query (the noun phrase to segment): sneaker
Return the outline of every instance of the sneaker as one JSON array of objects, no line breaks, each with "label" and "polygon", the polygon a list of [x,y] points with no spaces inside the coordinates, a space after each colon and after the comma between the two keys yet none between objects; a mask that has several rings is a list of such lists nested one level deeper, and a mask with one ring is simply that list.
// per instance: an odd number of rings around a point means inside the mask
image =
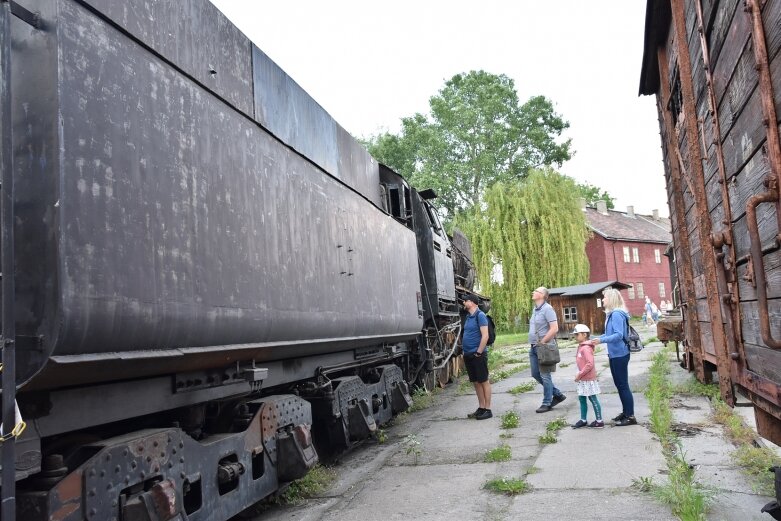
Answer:
[{"label": "sneaker", "polygon": [[551,407],[555,406],[562,402],[566,400],[566,397],[563,393],[559,395],[553,397]]},{"label": "sneaker", "polygon": [[483,409],[481,413],[475,416],[476,421],[477,420],[483,420],[488,419],[492,417],[492,411],[489,409]]},{"label": "sneaker", "polygon": [[552,406],[542,404],[537,410],[536,408],[536,413],[543,413],[548,412],[552,410]]},{"label": "sneaker", "polygon": [[637,421],[635,417],[633,416],[626,416],[625,418],[615,424],[617,426],[622,426],[637,425]]},{"label": "sneaker", "polygon": [[574,429],[578,429],[586,426],[587,425],[588,425],[587,421],[581,419],[576,423],[572,425],[573,430]]},{"label": "sneaker", "polygon": [[617,416],[613,418],[614,423],[615,422],[619,422],[625,419],[625,416],[623,412]]},{"label": "sneaker", "polygon": [[477,408],[474,412],[467,415],[467,416],[469,419],[473,419],[475,418],[482,413],[485,409],[481,408]]},{"label": "sneaker", "polygon": [[595,420],[588,425],[589,428],[604,428],[604,422],[600,420],[600,421]]}]

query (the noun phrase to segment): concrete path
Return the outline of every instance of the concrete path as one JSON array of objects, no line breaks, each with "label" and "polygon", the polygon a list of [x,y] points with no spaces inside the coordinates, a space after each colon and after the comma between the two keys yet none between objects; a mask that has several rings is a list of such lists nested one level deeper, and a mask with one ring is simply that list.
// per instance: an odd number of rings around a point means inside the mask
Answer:
[{"label": "concrete path", "polygon": [[[494,385],[493,418],[482,422],[465,418],[476,406],[475,394],[460,395],[456,384],[439,394],[433,407],[410,414],[386,430],[389,439],[382,444],[372,441],[344,456],[336,465],[337,480],[325,495],[298,506],[272,507],[255,520],[319,520],[348,521],[421,519],[451,521],[455,519],[528,520],[593,519],[650,520],[676,519],[668,507],[632,487],[634,481],[649,477],[658,484],[665,480],[666,466],[659,443],[648,429],[648,406],[643,394],[652,355],[662,347],[655,343],[631,359],[630,374],[640,426],[623,427],[608,426],[602,430],[562,428],[556,444],[541,444],[538,437],[545,432],[547,423],[561,416],[571,425],[579,418],[574,359],[575,349],[562,349],[562,366],[555,374],[554,382],[569,398],[550,412],[538,415],[534,412],[541,402],[541,387],[517,396],[507,391],[521,383],[531,381],[528,369]],[[730,444],[709,420],[710,404],[704,399],[687,400],[687,407],[675,409],[676,421],[702,425],[701,436],[683,439],[687,455],[698,467],[697,478],[720,490],[710,519],[731,520],[771,519],[758,511],[768,499],[755,495],[729,460]],[[595,357],[602,388],[601,403],[607,420],[621,412],[620,403],[607,368],[607,353],[603,350]],[[524,478],[531,487],[531,491],[510,498],[483,489],[485,482],[498,477]],[[513,453],[510,462],[485,463],[485,452],[506,443]],[[513,410],[522,418],[518,429],[501,430],[501,414]],[[410,435],[421,444],[419,454],[408,453]]]}]

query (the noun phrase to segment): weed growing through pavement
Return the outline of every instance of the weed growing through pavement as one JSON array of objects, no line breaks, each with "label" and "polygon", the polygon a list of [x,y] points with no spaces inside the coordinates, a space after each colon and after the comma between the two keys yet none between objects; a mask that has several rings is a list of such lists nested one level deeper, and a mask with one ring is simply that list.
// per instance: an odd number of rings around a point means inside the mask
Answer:
[{"label": "weed growing through pavement", "polygon": [[518,427],[520,419],[518,415],[515,411],[509,411],[502,415],[501,420],[501,429],[513,429]]},{"label": "weed growing through pavement", "polygon": [[435,395],[441,393],[441,388],[435,387],[433,391],[429,392],[422,387],[416,387],[413,391],[412,396],[413,402],[407,411],[414,412],[431,407],[434,403],[435,399]]},{"label": "weed growing through pavement", "polygon": [[485,462],[498,462],[507,461],[511,459],[511,449],[509,445],[503,444],[499,446],[486,452],[484,459]]},{"label": "weed growing through pavement", "polygon": [[560,363],[559,366],[561,368],[565,368],[571,365],[570,363]]},{"label": "weed growing through pavement", "polygon": [[388,437],[386,432],[384,429],[378,428],[375,434],[376,439],[379,444],[383,444],[387,441]]},{"label": "weed growing through pavement", "polygon": [[416,466],[419,458],[422,453],[422,445],[417,436],[413,434],[410,434],[405,437],[403,444],[405,448],[405,454],[414,456],[414,462]]},{"label": "weed growing through pavement", "polygon": [[567,425],[566,419],[560,417],[548,423],[546,427],[546,433],[540,436],[539,437],[539,442],[543,444],[550,444],[557,443],[557,432]]},{"label": "weed growing through pavement", "polygon": [[499,437],[503,439],[508,439],[513,437],[513,433],[511,432],[504,432],[500,434]]},{"label": "weed growing through pavement", "polygon": [[335,479],[336,476],[333,470],[324,466],[316,465],[302,478],[291,483],[279,499],[279,503],[296,504],[300,504],[306,499],[319,495],[328,489]]},{"label": "weed growing through pavement", "polygon": [[671,506],[672,510],[680,519],[696,521],[705,520],[708,504],[714,495],[714,491],[703,486],[695,480],[695,470],[686,460],[682,447],[678,443],[677,450],[667,454],[668,480],[662,485],[653,487],[652,492],[657,499]]},{"label": "weed growing through pavement", "polygon": [[781,466],[781,459],[775,452],[770,449],[762,447],[756,447],[752,445],[743,445],[736,450],[732,455],[733,459],[752,480],[754,489],[758,493],[768,496],[774,496],[774,483],[775,473],[769,471],[769,468],[775,466]]},{"label": "weed growing through pavement", "polygon": [[718,385],[714,384],[704,384],[692,377],[687,382],[677,385],[674,393],[695,396],[704,396],[711,399],[720,397],[720,391]]},{"label": "weed growing through pavement", "polygon": [[658,437],[662,445],[668,469],[668,479],[664,484],[656,486],[651,483],[639,483],[645,488],[649,487],[657,499],[669,505],[674,513],[681,519],[696,521],[704,520],[708,504],[713,495],[713,491],[703,486],[695,480],[695,471],[687,462],[681,445],[671,428],[673,418],[669,403],[673,393],[673,387],[668,377],[669,371],[669,346],[656,353],[653,357],[649,374],[648,385],[645,393],[651,413],[650,417],[651,429]]},{"label": "weed growing through pavement", "polygon": [[532,466],[527,469],[527,475],[534,474],[538,473],[541,469],[535,466]]},{"label": "weed growing through pavement", "polygon": [[533,390],[536,386],[536,382],[525,382],[521,384],[510,389],[508,392],[515,395],[525,393]]},{"label": "weed growing through pavement", "polygon": [[652,477],[644,476],[632,479],[631,487],[641,492],[652,492],[654,485]]},{"label": "weed growing through pavement", "polygon": [[659,341],[658,337],[654,336],[653,336],[644,341],[645,346],[646,345],[655,342],[659,342]]},{"label": "weed growing through pavement", "polygon": [[526,481],[520,478],[512,478],[507,477],[503,478],[498,478],[491,480],[484,484],[484,489],[511,496],[524,493],[530,489],[530,487]]}]

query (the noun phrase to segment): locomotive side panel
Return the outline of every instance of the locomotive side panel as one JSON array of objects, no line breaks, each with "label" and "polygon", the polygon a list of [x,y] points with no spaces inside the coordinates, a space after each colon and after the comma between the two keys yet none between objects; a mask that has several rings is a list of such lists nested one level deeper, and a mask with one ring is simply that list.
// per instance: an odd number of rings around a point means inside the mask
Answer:
[{"label": "locomotive side panel", "polygon": [[[414,337],[421,329],[417,300],[417,264],[414,234],[355,192],[283,144],[244,115],[78,3],[62,0],[50,22],[56,29],[56,43],[47,50],[60,55],[56,80],[59,96],[55,110],[43,111],[50,99],[34,100],[20,112],[19,126],[34,117],[59,131],[39,134],[15,133],[18,158],[30,150],[60,150],[61,165],[53,158],[44,171],[51,183],[46,191],[32,175],[20,178],[20,192],[29,194],[29,215],[54,214],[41,231],[32,219],[20,223],[16,236],[35,241],[56,260],[62,281],[45,281],[37,270],[37,257],[19,257],[20,268],[31,282],[28,292],[36,299],[54,284],[54,302],[44,314],[28,318],[26,329],[43,335],[43,350],[62,363],[82,357],[123,359],[123,375],[130,378],[135,361],[166,356],[158,371],[196,368],[196,357],[180,349],[241,344],[256,355],[259,347],[304,344],[330,350]],[[31,350],[19,354],[28,379],[40,367],[41,357]],[[42,329],[44,322],[60,324],[59,332]],[[237,347],[225,362],[242,357]],[[111,374],[93,373],[93,378],[112,378]],[[148,376],[149,366],[138,370]]]}]

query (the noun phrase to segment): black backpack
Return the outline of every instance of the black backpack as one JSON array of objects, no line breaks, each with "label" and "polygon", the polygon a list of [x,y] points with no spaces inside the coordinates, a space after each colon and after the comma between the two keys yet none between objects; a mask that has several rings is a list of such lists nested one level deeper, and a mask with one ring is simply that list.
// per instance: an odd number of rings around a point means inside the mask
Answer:
[{"label": "black backpack", "polygon": [[487,346],[491,346],[494,344],[496,337],[496,330],[494,322],[490,315],[486,315],[488,323],[488,339]]}]

